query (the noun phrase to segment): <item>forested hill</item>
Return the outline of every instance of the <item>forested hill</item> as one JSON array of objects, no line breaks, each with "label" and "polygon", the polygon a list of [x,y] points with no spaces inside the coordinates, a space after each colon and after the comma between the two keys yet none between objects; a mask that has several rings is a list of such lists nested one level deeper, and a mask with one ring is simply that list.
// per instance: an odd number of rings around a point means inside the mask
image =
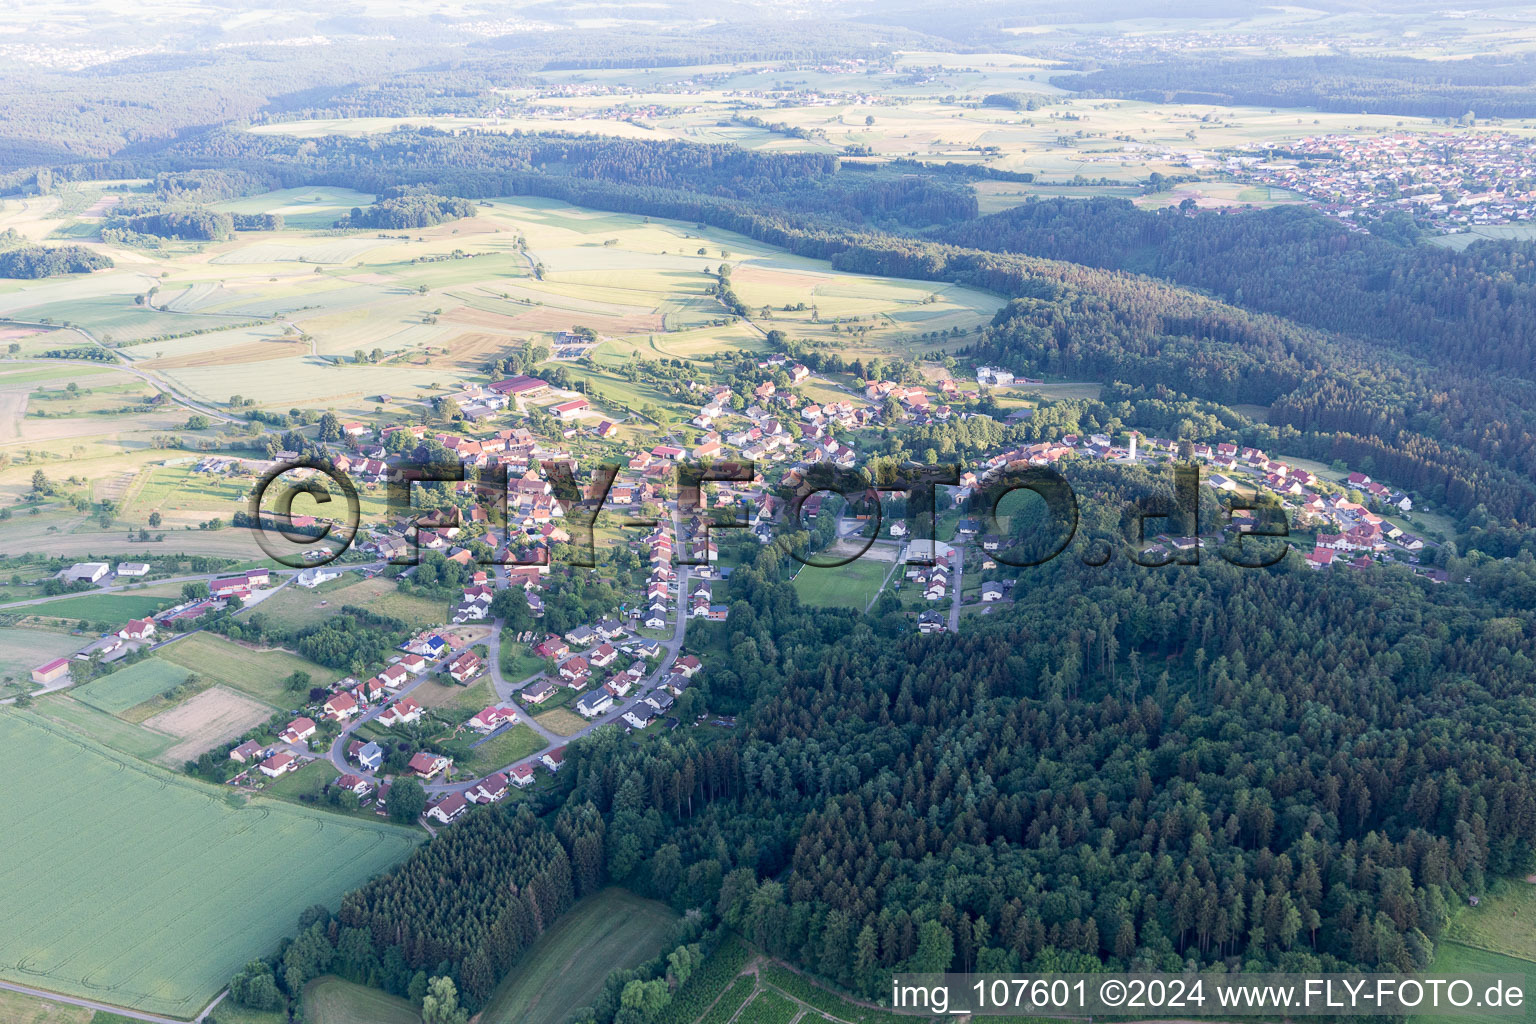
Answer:
[{"label": "forested hill", "polygon": [[[680,729],[637,746],[615,729],[573,743],[539,825],[525,810],[497,806],[470,813],[507,819],[497,828],[458,823],[400,868],[347,900],[329,939],[339,947],[330,968],[403,993],[416,971],[453,974],[473,1006],[568,898],[615,881],[736,929],[764,949],[873,998],[884,994],[892,971],[1206,968],[1411,971],[1426,966],[1453,904],[1481,891],[1489,875],[1527,867],[1536,841],[1536,613],[1535,561],[1458,563],[1473,586],[1436,586],[1398,569],[1314,574],[1295,558],[1273,570],[1239,570],[1217,559],[1177,570],[1084,566],[1077,550],[1021,575],[1017,600],[954,635],[916,636],[893,594],[866,615],[799,606],[784,554],[748,541],[726,588],[729,622],[691,626],[688,642],[708,664],[680,710],[741,711],[734,731]],[[1089,535],[1113,531],[1121,505],[1155,486],[1144,471],[1080,467],[1074,474]],[[504,893],[475,915],[443,914],[421,886],[470,889]],[[475,847],[515,832],[540,858],[493,856]],[[565,856],[530,830],[552,831]],[[612,1021],[617,1002],[585,1019]],[[313,938],[293,955],[312,963]]]},{"label": "forested hill", "polygon": [[1189,57],[1089,71],[1085,74],[1052,76],[1053,85],[1092,96],[1112,96],[1163,102],[1274,107],[1307,107],[1333,112],[1407,115],[1457,119],[1470,112],[1483,117],[1529,117],[1536,113],[1536,59],[1486,56],[1457,60],[1322,55],[1283,57]]}]

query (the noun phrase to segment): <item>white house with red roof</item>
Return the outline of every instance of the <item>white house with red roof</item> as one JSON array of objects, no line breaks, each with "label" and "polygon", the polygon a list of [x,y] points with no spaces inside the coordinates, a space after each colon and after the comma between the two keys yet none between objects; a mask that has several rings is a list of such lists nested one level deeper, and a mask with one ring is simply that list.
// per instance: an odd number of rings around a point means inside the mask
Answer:
[{"label": "white house with red roof", "polygon": [[675,670],[690,678],[702,667],[701,663],[696,656],[689,655],[677,659],[674,666]]},{"label": "white house with red roof", "polygon": [[316,732],[316,723],[308,717],[300,717],[293,720],[279,735],[279,739],[286,743],[296,743],[306,740]]},{"label": "white house with red roof", "polygon": [[423,714],[423,707],[407,696],[386,707],[377,717],[379,724],[391,728],[394,724],[413,723],[420,720]]},{"label": "white house with red roof", "polygon": [[465,682],[478,674],[483,666],[480,658],[470,651],[465,651],[448,664],[449,673],[456,682]]},{"label": "white house with red roof", "polygon": [[550,772],[558,772],[563,765],[566,747],[560,746],[544,753],[540,759],[541,761]]},{"label": "white house with red roof", "polygon": [[430,779],[447,769],[452,764],[448,758],[429,752],[422,751],[412,757],[408,764],[409,769],[424,779]]},{"label": "white house with red roof", "polygon": [[152,619],[131,619],[116,635],[121,638],[135,640],[145,640],[154,636],[156,627]]},{"label": "white house with red roof", "polygon": [[465,795],[468,800],[475,803],[490,803],[499,801],[505,797],[508,791],[508,776],[504,773],[498,772],[488,776],[466,791]]},{"label": "white house with red roof", "polygon": [[264,760],[258,767],[260,771],[269,777],[275,778],[297,767],[297,760],[292,753],[281,751]]},{"label": "white house with red roof", "polygon": [[507,774],[511,783],[519,788],[523,788],[531,784],[534,780],[534,772],[531,764],[518,764],[509,769]]},{"label": "white house with red roof", "polygon": [[468,808],[468,801],[462,793],[452,793],[445,797],[428,810],[427,815],[443,824],[449,824],[463,813]]},{"label": "white house with red roof", "polygon": [[359,707],[357,700],[351,693],[344,692],[334,695],[325,702],[324,707],[325,713],[334,720],[343,721],[358,713]]},{"label": "white house with red roof", "polygon": [[466,725],[474,731],[486,734],[493,732],[504,725],[516,722],[517,718],[516,708],[504,706],[491,706],[485,708],[467,721]]}]

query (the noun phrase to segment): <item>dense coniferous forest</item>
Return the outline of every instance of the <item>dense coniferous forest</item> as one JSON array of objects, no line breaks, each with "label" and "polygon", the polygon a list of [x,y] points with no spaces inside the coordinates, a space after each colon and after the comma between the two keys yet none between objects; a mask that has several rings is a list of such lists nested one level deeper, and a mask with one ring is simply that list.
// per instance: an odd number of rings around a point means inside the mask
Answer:
[{"label": "dense coniferous forest", "polygon": [[[786,578],[795,564],[775,546],[753,546],[727,586],[730,620],[689,631],[708,661],[691,702],[741,715],[736,730],[702,739],[686,730],[640,747],[602,732],[573,744],[542,824],[525,809],[485,808],[423,849],[409,864],[345,901],[340,924],[371,928],[379,964],[401,945],[404,958],[374,982],[399,987],[415,969],[453,974],[472,1002],[534,930],[535,910],[616,881],[732,928],[766,951],[872,998],[883,994],[892,970],[1181,970],[1187,962],[1236,969],[1409,971],[1426,966],[1453,904],[1482,891],[1490,876],[1526,868],[1536,843],[1531,611],[1536,561],[1465,560],[1472,586],[1435,585],[1396,568],[1316,575],[1293,556],[1272,570],[1243,570],[1210,558],[1197,568],[1146,570],[1117,556],[1104,568],[1084,565],[1076,549],[1040,568],[1021,570],[1016,603],[958,635],[916,636],[891,595],[870,614],[802,608]],[[450,915],[405,899],[415,877],[447,879],[428,904],[459,886],[501,885],[478,855],[545,868],[548,891],[529,881],[485,910]],[[1074,470],[1088,537],[1115,538],[1124,503],[1168,490],[1142,470]],[[521,829],[520,848],[545,850],[537,859],[512,854],[494,837]]]},{"label": "dense coniferous forest", "polygon": [[1536,115],[1536,61],[1526,58],[1489,58],[1452,60],[1326,55],[1322,56],[1180,59],[1091,70],[1084,74],[1052,76],[1051,84],[1088,95],[1177,103],[1310,108],[1333,112],[1407,115],[1457,119],[1471,112],[1482,117],[1518,118]]}]

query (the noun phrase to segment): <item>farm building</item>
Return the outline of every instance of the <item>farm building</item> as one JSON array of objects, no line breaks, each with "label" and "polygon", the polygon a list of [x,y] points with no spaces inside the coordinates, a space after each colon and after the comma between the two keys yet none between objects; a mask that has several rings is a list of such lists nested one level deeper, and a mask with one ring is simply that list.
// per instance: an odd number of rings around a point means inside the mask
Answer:
[{"label": "farm building", "polygon": [[99,581],[109,573],[110,569],[108,563],[92,562],[86,563],[76,563],[69,568],[61,571],[60,577],[69,582],[80,582],[95,583]]},{"label": "farm building", "polygon": [[114,573],[120,577],[132,578],[141,577],[148,574],[150,567],[147,563],[128,562],[119,564]]},{"label": "farm building", "polygon": [[31,678],[33,682],[43,685],[47,685],[69,675],[69,658],[58,658],[32,669]]},{"label": "farm building", "polygon": [[513,398],[531,398],[541,396],[551,388],[547,381],[526,375],[518,375],[513,377],[491,383],[488,388],[493,392]]},{"label": "farm building", "polygon": [[551,414],[558,419],[568,419],[576,417],[590,409],[590,403],[584,398],[578,398],[552,406],[550,410]]}]

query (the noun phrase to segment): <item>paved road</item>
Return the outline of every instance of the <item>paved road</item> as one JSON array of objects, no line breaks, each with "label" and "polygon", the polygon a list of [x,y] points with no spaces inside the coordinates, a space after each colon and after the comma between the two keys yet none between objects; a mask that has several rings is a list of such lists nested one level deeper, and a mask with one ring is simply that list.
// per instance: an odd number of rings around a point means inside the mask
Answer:
[{"label": "paved road", "polygon": [[[630,697],[618,703],[613,710],[591,721],[570,735],[559,735],[532,720],[531,714],[520,711],[519,720],[534,729],[545,741],[545,747],[496,770],[505,772],[516,766],[535,764],[545,754],[616,720],[655,691],[681,653],[687,625],[686,598],[690,567],[677,565],[677,614],[673,634],[669,639],[660,641],[663,657],[656,670],[640,682]],[[537,673],[512,683],[505,681],[500,672],[500,646],[503,641],[504,621],[499,619],[494,621],[492,634],[488,643],[491,680],[498,698],[506,700],[542,673]],[[338,771],[376,780],[376,775],[348,762],[345,755],[347,744],[353,732],[364,723],[377,717],[387,705],[381,705],[365,715],[350,722],[333,743],[327,757]],[[459,782],[428,784],[424,788],[430,797],[469,790],[483,780],[483,776]],[[396,699],[405,696],[428,677],[426,673],[401,689]],[[677,510],[673,509],[674,530],[679,526]],[[445,661],[457,653],[457,649],[444,656]]]},{"label": "paved road", "polygon": [[962,593],[963,549],[962,546],[953,546],[953,554],[952,577],[950,582],[952,590],[952,601],[948,621],[948,630],[952,633],[958,632]]},{"label": "paved road", "polygon": [[[43,998],[56,1002],[114,1014],[155,1024],[188,1024],[184,1020],[156,1015],[104,1003],[57,994],[46,990],[0,981],[0,989]],[[200,1024],[228,993],[225,989],[194,1019],[194,1024]]]}]

